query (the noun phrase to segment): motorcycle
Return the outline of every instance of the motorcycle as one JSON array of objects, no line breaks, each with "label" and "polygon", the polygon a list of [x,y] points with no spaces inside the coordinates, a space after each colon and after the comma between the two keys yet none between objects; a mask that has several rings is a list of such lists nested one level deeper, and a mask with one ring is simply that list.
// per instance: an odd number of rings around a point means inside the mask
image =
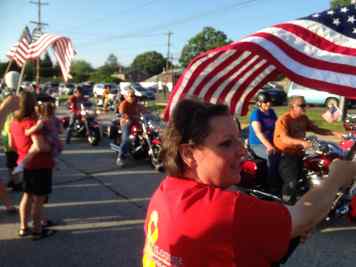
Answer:
[{"label": "motorcycle", "polygon": [[71,130],[71,135],[78,137],[86,137],[89,143],[94,146],[99,144],[101,137],[100,125],[96,119],[96,112],[92,108],[92,104],[88,101],[80,104],[80,111],[77,115]]},{"label": "motorcycle", "polygon": [[[130,128],[129,143],[129,147],[128,152],[131,157],[135,159],[145,158],[149,158],[152,165],[155,169],[161,171],[163,170],[163,166],[162,162],[159,157],[161,149],[160,130],[164,127],[163,123],[159,118],[159,117],[149,113],[145,113],[140,115],[139,120],[133,123]],[[119,124],[120,118],[119,114],[112,122],[110,129],[108,132],[108,136],[113,139],[113,143],[110,144],[112,150],[116,153],[117,158],[118,160],[119,148],[121,141],[121,128]]]},{"label": "motorcycle", "polygon": [[[306,151],[303,160],[303,175],[297,182],[297,194],[299,198],[309,190],[320,185],[327,177],[331,162],[335,159],[346,159],[348,154],[338,145],[332,142],[319,140],[316,136],[310,136],[306,139],[311,142],[312,147]],[[267,167],[265,161],[256,157],[247,147],[247,158],[242,162],[241,167],[242,170],[241,175],[242,179],[241,186],[251,191],[252,193],[256,191],[259,195],[264,194],[270,195],[266,189],[265,180]],[[333,204],[333,206],[326,220],[333,218],[342,216],[348,213],[350,209],[349,206],[351,200],[350,195],[340,191],[337,195]],[[279,196],[272,196],[276,199],[279,199]]]},{"label": "motorcycle", "polygon": [[[332,160],[336,158],[341,157],[346,160],[356,160],[356,142],[349,148],[347,152],[343,151],[339,146],[331,142],[320,141],[319,139],[315,137],[309,137],[310,142],[312,142],[312,150],[305,156],[304,167],[307,174],[307,179],[309,176],[309,186],[316,186],[320,185],[322,179],[326,179],[328,170]],[[355,203],[356,205],[356,183],[348,188],[340,189],[336,196],[330,211],[326,219],[328,222],[331,218],[343,216],[347,214],[350,220],[355,220],[356,210]],[[251,180],[251,178],[248,184],[237,185],[239,189],[242,191],[257,198],[269,201],[283,202],[281,198],[267,192],[262,191],[254,184],[250,181],[261,181],[257,179]],[[242,180],[244,180],[243,175],[248,174],[250,178],[257,175],[258,168],[257,163],[250,158],[242,162]],[[300,238],[298,237],[291,240],[286,255],[278,262],[271,265],[274,267],[278,267],[282,264],[286,263],[289,258],[300,244]],[[248,155],[251,157],[252,153],[248,151]]]}]

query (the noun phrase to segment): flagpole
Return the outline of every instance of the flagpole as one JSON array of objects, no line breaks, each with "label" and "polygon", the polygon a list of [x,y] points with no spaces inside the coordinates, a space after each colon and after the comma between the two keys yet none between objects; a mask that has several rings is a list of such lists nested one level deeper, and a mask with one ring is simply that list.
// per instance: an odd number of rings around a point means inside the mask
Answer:
[{"label": "flagpole", "polygon": [[9,71],[13,61],[13,59],[9,60],[8,64],[4,73],[4,77],[8,71]]},{"label": "flagpole", "polygon": [[20,90],[21,85],[23,78],[25,69],[27,64],[27,60],[26,60],[23,65],[21,69],[21,70],[17,86],[16,93],[18,96],[20,92]]}]

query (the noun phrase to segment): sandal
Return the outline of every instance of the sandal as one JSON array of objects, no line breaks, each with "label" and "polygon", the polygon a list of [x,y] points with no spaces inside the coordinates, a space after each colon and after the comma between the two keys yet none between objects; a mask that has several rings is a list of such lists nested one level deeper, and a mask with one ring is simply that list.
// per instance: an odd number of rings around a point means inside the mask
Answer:
[{"label": "sandal", "polygon": [[38,233],[34,232],[32,232],[32,239],[33,241],[37,241],[54,235],[57,231],[48,229],[42,229],[42,231]]},{"label": "sandal", "polygon": [[23,229],[18,230],[18,231],[17,233],[19,237],[25,237],[30,235],[31,233],[30,229],[28,228]]}]

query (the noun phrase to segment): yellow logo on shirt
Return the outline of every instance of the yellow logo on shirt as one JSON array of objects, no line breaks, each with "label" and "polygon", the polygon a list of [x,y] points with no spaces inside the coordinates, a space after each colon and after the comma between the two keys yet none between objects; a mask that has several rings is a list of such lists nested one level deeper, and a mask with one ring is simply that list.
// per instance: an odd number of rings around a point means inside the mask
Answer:
[{"label": "yellow logo on shirt", "polygon": [[143,267],[156,267],[156,265],[153,256],[155,243],[157,242],[159,233],[158,226],[159,215],[157,211],[155,210],[151,213],[149,221],[147,225],[147,233],[144,251],[143,262]]}]

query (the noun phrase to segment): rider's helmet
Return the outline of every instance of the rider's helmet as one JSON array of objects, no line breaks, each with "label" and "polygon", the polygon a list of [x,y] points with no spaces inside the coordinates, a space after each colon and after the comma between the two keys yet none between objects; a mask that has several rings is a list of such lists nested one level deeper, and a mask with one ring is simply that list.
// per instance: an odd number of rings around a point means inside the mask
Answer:
[{"label": "rider's helmet", "polygon": [[266,92],[260,92],[257,96],[256,98],[257,104],[265,103],[267,102],[271,102],[272,100],[271,95]]}]

